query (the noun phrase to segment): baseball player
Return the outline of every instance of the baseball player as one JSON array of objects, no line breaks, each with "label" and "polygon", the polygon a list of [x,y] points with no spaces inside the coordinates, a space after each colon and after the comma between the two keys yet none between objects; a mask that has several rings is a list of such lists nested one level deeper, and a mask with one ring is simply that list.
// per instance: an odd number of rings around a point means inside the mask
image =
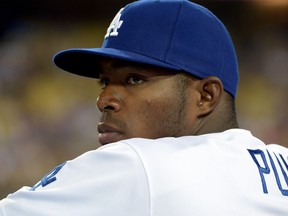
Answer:
[{"label": "baseball player", "polygon": [[275,144],[267,146],[248,131],[238,127],[235,111],[235,103],[238,80],[237,60],[232,41],[226,29],[219,19],[205,8],[185,0],[141,0],[130,4],[119,11],[108,28],[101,48],[81,49],[69,49],[56,54],[54,61],[57,66],[67,71],[80,75],[97,78],[102,86],[102,90],[97,100],[97,105],[102,114],[98,127],[99,141],[103,146],[96,150],[90,151],[73,160],[63,163],[50,172],[32,187],[24,187],[0,201],[0,215],[19,216],[71,215],[116,216],[207,216],[211,215],[232,216],[248,215],[259,216],[280,216],[288,215],[288,149]]}]

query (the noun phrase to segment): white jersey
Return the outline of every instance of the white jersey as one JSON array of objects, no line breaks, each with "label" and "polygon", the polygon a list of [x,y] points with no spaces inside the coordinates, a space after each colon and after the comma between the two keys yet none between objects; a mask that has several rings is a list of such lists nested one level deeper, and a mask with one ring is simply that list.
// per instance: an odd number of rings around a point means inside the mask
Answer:
[{"label": "white jersey", "polygon": [[57,167],[33,187],[24,187],[0,201],[0,215],[19,216],[41,216],[52,215],[69,216],[73,215],[90,216],[210,216],[247,216],[280,216],[288,215],[288,149],[277,145],[266,145],[258,139],[252,136],[250,132],[242,129],[232,129],[221,133],[216,133],[198,136],[189,136],[177,138],[164,138],[153,140],[136,138],[122,141],[104,146],[96,150],[88,152],[75,159]]}]

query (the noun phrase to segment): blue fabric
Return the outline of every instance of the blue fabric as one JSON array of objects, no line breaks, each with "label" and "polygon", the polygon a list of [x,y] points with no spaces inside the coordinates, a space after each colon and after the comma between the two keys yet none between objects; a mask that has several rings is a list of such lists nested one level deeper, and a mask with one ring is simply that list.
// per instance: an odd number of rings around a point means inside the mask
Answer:
[{"label": "blue fabric", "polygon": [[97,70],[98,64],[97,59],[102,56],[106,56],[163,67],[176,70],[182,70],[197,77],[202,78],[209,76],[215,76],[221,79],[225,90],[235,98],[236,96],[238,81],[238,68],[237,59],[232,40],[227,30],[221,21],[207,9],[197,4],[184,0],[141,0],[127,5],[116,17],[116,25],[109,28],[101,48],[81,49],[73,49],[65,50],[59,53],[54,57],[54,61],[57,66],[70,72],[89,77],[98,77]]}]

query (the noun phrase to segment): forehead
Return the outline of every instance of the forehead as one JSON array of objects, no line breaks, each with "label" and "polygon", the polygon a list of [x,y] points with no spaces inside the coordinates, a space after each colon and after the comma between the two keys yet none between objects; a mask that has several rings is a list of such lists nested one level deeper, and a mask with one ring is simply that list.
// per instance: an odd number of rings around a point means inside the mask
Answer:
[{"label": "forehead", "polygon": [[144,73],[148,73],[151,75],[159,75],[157,76],[166,75],[174,75],[179,73],[180,72],[169,69],[159,67],[151,65],[140,63],[129,61],[119,59],[107,58],[102,58],[99,62],[100,69],[99,72],[99,76],[107,75],[109,74],[113,75],[115,71],[116,72],[120,72],[119,71],[123,72]]}]

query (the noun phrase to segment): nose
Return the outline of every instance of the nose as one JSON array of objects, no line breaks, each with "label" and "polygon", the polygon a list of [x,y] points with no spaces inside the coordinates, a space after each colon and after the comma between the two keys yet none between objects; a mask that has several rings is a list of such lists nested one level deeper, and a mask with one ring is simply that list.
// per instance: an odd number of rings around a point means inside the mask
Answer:
[{"label": "nose", "polygon": [[115,86],[109,85],[101,92],[97,99],[96,104],[98,108],[101,112],[110,110],[111,111],[117,112],[121,110],[121,105],[120,94],[119,89]]}]

